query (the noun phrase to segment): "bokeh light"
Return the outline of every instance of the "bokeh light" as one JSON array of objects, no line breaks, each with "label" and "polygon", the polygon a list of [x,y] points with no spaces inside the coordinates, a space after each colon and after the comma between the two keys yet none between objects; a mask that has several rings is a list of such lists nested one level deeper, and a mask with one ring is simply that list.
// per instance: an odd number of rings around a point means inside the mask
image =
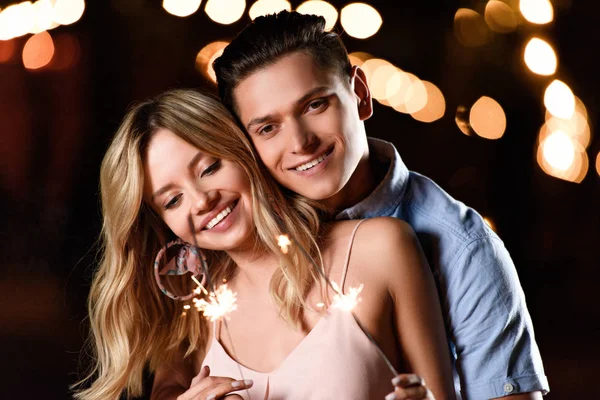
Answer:
[{"label": "bokeh light", "polygon": [[212,65],[215,59],[219,57],[223,52],[224,48],[229,44],[229,42],[223,41],[216,41],[207,45],[203,48],[199,52],[196,57],[195,64],[196,69],[203,74],[206,78],[210,80],[214,83],[216,83],[216,75]]},{"label": "bokeh light", "polygon": [[555,80],[549,84],[544,93],[544,104],[549,112],[556,117],[564,119],[570,119],[575,111],[575,99],[572,91],[565,83],[559,80]]},{"label": "bokeh light", "polygon": [[30,1],[25,2],[9,6],[0,12],[0,40],[9,40],[16,37],[22,36],[30,32],[34,28],[35,20],[34,7]]},{"label": "bokeh light", "polygon": [[400,70],[401,75],[395,75],[400,77],[400,80],[387,91],[387,96],[386,100],[393,109],[399,112],[407,114],[418,111],[425,106],[427,99],[426,89],[418,77],[413,74]]},{"label": "bokeh light", "polygon": [[411,113],[411,116],[418,121],[429,123],[438,120],[444,116],[446,107],[445,99],[440,89],[432,83],[427,81],[421,81],[425,88],[427,93],[427,100],[425,105],[421,110]]},{"label": "bokeh light", "polygon": [[360,39],[364,39],[376,34],[382,24],[382,18],[378,11],[373,7],[364,3],[352,3],[347,5],[341,10],[340,21],[343,28],[350,36]]},{"label": "bokeh light", "polygon": [[598,175],[600,176],[600,151],[597,155],[596,160],[596,170]]},{"label": "bokeh light", "polygon": [[34,24],[30,32],[31,33],[36,34],[55,27],[58,26],[53,20],[53,13],[54,13],[52,4],[50,0],[38,0],[33,4],[33,8]]},{"label": "bokeh light", "polygon": [[12,60],[15,53],[15,48],[16,48],[14,40],[0,40],[0,63],[4,63]]},{"label": "bokeh light", "polygon": [[245,0],[208,0],[205,7],[206,14],[215,22],[226,25],[231,24],[239,20],[244,13],[246,5]]},{"label": "bokeh light", "polygon": [[362,67],[365,61],[369,60],[370,59],[374,57],[370,54],[365,52],[353,52],[348,55],[351,65],[356,66]]},{"label": "bokeh light", "polygon": [[162,7],[169,13],[175,16],[182,17],[186,17],[195,13],[199,8],[202,0],[163,0]]},{"label": "bokeh light", "polygon": [[274,14],[284,10],[291,11],[291,6],[289,2],[285,0],[258,0],[250,7],[249,11],[249,15],[252,20],[260,16],[264,16],[270,14]]},{"label": "bokeh light", "polygon": [[374,99],[379,100],[384,100],[388,97],[387,92],[388,82],[398,79],[397,76],[401,74],[396,67],[391,64],[387,63],[381,65],[374,70],[372,74],[368,83],[371,94]]},{"label": "bokeh light", "polygon": [[504,111],[499,103],[490,97],[483,96],[475,102],[471,108],[469,118],[469,123],[474,132],[481,137],[488,139],[498,139],[503,136],[506,128],[506,117]]},{"label": "bokeh light", "polygon": [[72,24],[78,21],[82,16],[85,10],[85,0],[56,0],[53,7],[54,15],[53,20],[57,23],[63,25],[67,25]]},{"label": "bokeh light", "polygon": [[553,7],[549,0],[520,0],[519,5],[521,13],[526,20],[532,23],[537,24],[546,24],[552,21],[554,16]]},{"label": "bokeh light", "polygon": [[555,73],[557,66],[557,57],[552,47],[546,41],[534,37],[526,45],[524,53],[524,60],[529,69],[533,72],[540,75],[551,75]]},{"label": "bokeh light", "polygon": [[372,76],[376,70],[380,67],[384,65],[392,65],[388,61],[378,58],[372,58],[365,60],[361,67],[366,77],[369,88],[372,84]]},{"label": "bokeh light", "polygon": [[485,21],[490,28],[492,30],[499,33],[506,33],[513,32],[517,27],[519,22],[517,14],[510,6],[503,2],[496,0],[490,0],[486,6],[484,16]]},{"label": "bokeh light", "polygon": [[491,39],[491,33],[483,17],[475,11],[467,8],[459,8],[454,17],[454,33],[459,43],[467,47],[477,47],[488,43]]},{"label": "bokeh light", "polygon": [[32,70],[40,69],[48,64],[52,59],[55,50],[52,38],[48,32],[41,32],[41,33],[34,35],[25,43],[22,54],[23,63],[26,68]]},{"label": "bokeh light", "polygon": [[583,148],[587,148],[589,146],[591,138],[591,131],[587,120],[580,112],[576,110],[570,119],[564,119],[558,118],[550,114],[550,116],[540,130],[540,141],[544,140],[551,132],[561,131],[568,135],[573,140],[578,142]]},{"label": "bokeh light", "polygon": [[580,183],[584,178],[587,173],[589,166],[589,162],[586,151],[578,143],[573,141],[565,132],[557,131],[552,133],[539,143],[536,159],[539,165],[545,173],[551,176],[568,181],[576,183]]},{"label": "bokeh light", "polygon": [[325,18],[326,22],[325,30],[330,31],[335,25],[337,21],[338,17],[338,13],[335,7],[329,3],[325,1],[317,0],[309,0],[301,4],[296,10],[298,12],[302,14],[312,14],[321,16]]}]

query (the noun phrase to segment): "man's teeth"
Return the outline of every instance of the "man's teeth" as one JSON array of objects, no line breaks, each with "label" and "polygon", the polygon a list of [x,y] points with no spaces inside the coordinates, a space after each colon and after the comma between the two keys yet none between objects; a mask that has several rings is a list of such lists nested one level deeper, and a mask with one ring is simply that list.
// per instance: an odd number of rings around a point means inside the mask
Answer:
[{"label": "man's teeth", "polygon": [[228,215],[232,212],[231,206],[229,206],[221,212],[215,217],[206,225],[206,230],[211,229]]},{"label": "man's teeth", "polygon": [[298,171],[304,171],[313,167],[321,162],[326,158],[326,154],[324,154],[319,157],[307,163],[301,165],[295,168]]}]

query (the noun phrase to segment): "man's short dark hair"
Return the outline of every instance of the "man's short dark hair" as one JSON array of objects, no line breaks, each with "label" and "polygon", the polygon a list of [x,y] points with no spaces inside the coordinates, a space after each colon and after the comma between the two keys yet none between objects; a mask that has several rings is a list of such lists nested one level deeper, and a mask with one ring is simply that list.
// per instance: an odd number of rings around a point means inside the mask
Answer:
[{"label": "man's short dark hair", "polygon": [[346,49],[339,36],[335,33],[325,31],[325,20],[322,16],[300,14],[296,12],[282,11],[276,14],[258,17],[243,30],[237,36],[225,49],[222,55],[216,59],[213,65],[217,78],[218,90],[222,101],[229,109],[233,111],[233,91],[242,80],[258,70],[266,67],[275,63],[283,57],[292,53],[300,51],[311,55],[319,67],[330,71],[334,71],[344,77],[350,75],[351,67]]}]

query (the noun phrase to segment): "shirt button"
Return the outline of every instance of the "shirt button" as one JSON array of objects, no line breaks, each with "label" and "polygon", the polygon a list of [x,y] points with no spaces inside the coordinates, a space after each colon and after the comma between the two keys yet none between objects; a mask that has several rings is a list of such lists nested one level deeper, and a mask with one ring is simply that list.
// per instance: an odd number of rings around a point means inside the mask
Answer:
[{"label": "shirt button", "polygon": [[504,390],[506,393],[510,393],[514,391],[514,386],[510,383],[506,383],[504,386]]}]

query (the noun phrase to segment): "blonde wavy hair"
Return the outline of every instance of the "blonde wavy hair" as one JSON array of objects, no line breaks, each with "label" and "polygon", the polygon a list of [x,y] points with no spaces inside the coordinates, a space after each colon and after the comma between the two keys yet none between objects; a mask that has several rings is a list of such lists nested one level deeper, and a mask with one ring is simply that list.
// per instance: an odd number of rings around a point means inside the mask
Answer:
[{"label": "blonde wavy hair", "polygon": [[[322,265],[318,248],[319,220],[317,205],[305,199],[281,191],[260,162],[249,141],[225,107],[214,97],[191,90],[173,90],[130,108],[106,153],[101,165],[100,186],[103,217],[101,236],[101,261],[92,282],[88,303],[91,331],[88,343],[94,362],[91,369],[84,379],[74,385],[75,398],[82,400],[118,399],[124,390],[128,396],[141,396],[143,389],[143,372],[147,366],[152,373],[161,363],[170,361],[178,350],[184,350],[186,358],[195,351],[203,352],[206,346],[208,326],[202,317],[181,318],[181,303],[170,299],[160,292],[153,278],[153,261],[159,249],[174,236],[143,200],[144,177],[143,160],[148,143],[157,130],[165,128],[212,157],[234,161],[244,169],[250,181],[253,200],[252,210],[259,246],[279,255],[280,265],[270,281],[271,295],[285,319],[296,326],[301,326],[306,296],[314,284],[323,286],[319,273],[295,245],[284,256],[277,245],[277,236],[285,232],[315,260]],[[233,276],[236,264],[223,252],[207,252],[211,279],[215,281]]]}]

